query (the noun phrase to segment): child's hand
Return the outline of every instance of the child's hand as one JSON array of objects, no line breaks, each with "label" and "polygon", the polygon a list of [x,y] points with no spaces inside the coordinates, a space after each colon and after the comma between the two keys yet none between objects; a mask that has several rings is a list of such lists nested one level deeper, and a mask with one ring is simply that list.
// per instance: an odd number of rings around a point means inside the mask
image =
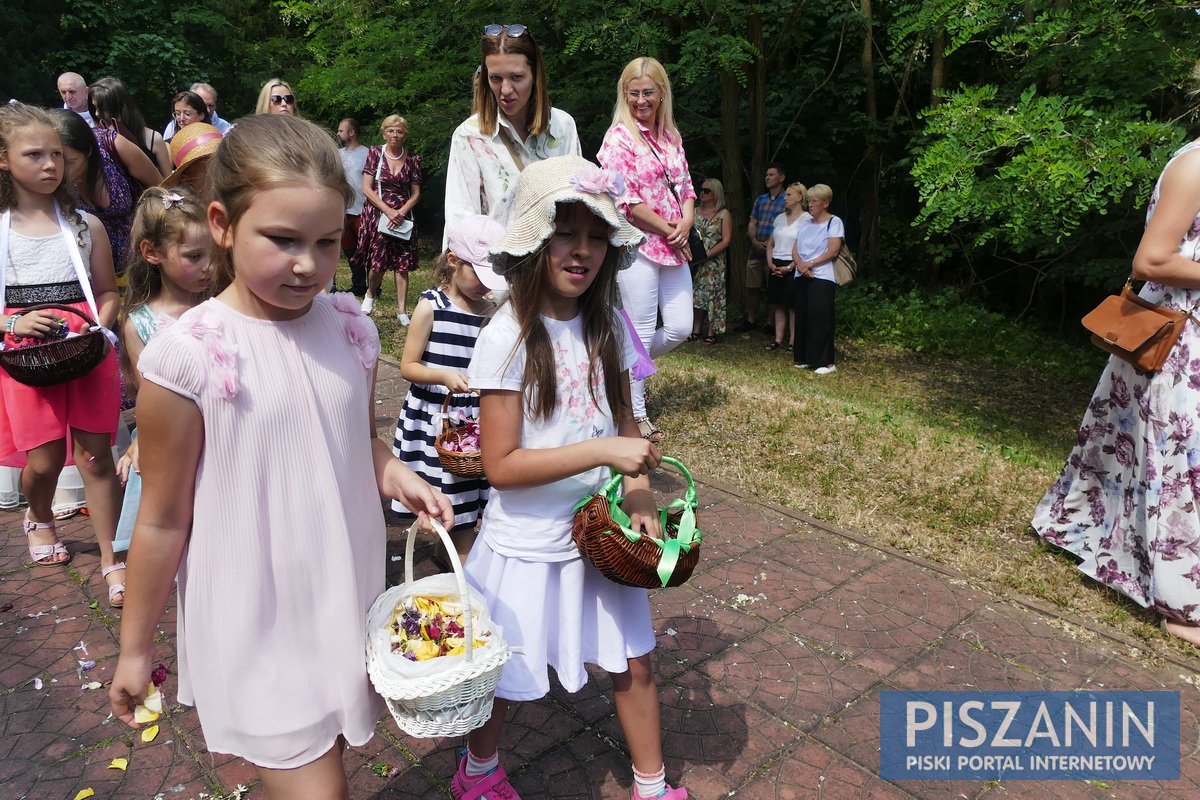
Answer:
[{"label": "child's hand", "polygon": [[626,436],[611,437],[606,443],[608,459],[607,464],[613,469],[630,476],[646,474],[657,467],[661,461],[661,454],[654,444],[645,439]]},{"label": "child's hand", "polygon": [[140,475],[139,456],[138,440],[135,438],[117,463],[116,470],[122,484],[128,483],[130,471]]},{"label": "child's hand", "polygon": [[17,337],[44,338],[53,333],[57,333],[63,325],[56,311],[44,310],[20,313],[12,328],[12,336]]},{"label": "child's hand", "polygon": [[468,376],[464,373],[452,370],[444,370],[442,373],[442,383],[450,392],[457,393],[465,393],[469,391],[470,387]]},{"label": "child's hand", "polygon": [[397,481],[398,495],[394,498],[399,500],[409,509],[418,513],[418,525],[427,528],[426,517],[436,518],[448,531],[454,527],[454,512],[452,503],[443,493],[433,488],[421,477],[404,466],[406,474]]},{"label": "child's hand", "polygon": [[147,689],[151,681],[151,659],[138,659],[122,654],[119,658],[109,691],[110,709],[114,716],[128,726],[135,729],[142,727],[134,719],[135,707],[143,702]]},{"label": "child's hand", "polygon": [[652,492],[647,489],[637,489],[626,492],[622,503],[622,507],[630,517],[632,530],[643,531],[647,534],[656,538],[661,538],[661,528]]}]

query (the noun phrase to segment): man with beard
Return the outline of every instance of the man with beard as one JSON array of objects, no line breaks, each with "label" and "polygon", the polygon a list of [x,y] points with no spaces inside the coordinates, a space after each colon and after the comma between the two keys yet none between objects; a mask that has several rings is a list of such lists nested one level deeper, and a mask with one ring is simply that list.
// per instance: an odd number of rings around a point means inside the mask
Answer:
[{"label": "man with beard", "polygon": [[368,152],[368,148],[360,143],[359,138],[358,122],[352,118],[345,118],[340,121],[337,136],[342,146],[339,150],[347,181],[354,190],[354,198],[346,213],[345,224],[342,239],[342,252],[351,264],[352,280],[351,291],[360,298],[365,295],[367,288],[366,269],[362,264],[356,265],[352,258],[357,248],[359,223],[364,201],[362,186],[362,175]]}]

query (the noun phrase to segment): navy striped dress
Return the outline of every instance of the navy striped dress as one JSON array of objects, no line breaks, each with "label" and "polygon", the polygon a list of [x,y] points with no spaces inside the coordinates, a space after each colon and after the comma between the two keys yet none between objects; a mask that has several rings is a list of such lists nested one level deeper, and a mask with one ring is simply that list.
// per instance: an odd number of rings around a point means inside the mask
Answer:
[{"label": "navy striped dress", "polygon": [[[410,387],[397,422],[393,444],[393,454],[448,497],[453,504],[456,526],[473,525],[482,513],[490,490],[486,478],[463,478],[443,471],[433,443],[441,430],[441,410],[448,391],[444,386],[412,383]],[[421,294],[433,307],[432,330],[421,361],[424,365],[434,368],[447,368],[466,373],[480,331],[488,317],[473,314],[454,305],[443,291],[435,288]],[[452,416],[463,415],[479,418],[479,395],[457,394],[451,398],[449,409]],[[393,500],[392,509],[398,513],[412,515],[400,501]]]}]

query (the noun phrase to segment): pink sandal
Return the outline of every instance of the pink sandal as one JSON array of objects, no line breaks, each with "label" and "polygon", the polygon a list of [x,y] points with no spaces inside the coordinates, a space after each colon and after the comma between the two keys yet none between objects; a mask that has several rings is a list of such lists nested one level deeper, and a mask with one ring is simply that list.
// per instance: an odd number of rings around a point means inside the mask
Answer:
[{"label": "pink sandal", "polygon": [[[119,608],[123,607],[124,601],[125,583],[120,582],[108,585],[108,597],[110,606],[114,608]],[[116,571],[125,569],[127,565],[123,562],[118,562],[106,567],[101,568],[102,577],[106,579],[108,575]],[[114,601],[114,596],[118,594],[122,595],[120,602]]]},{"label": "pink sandal", "polygon": [[467,756],[463,753],[459,767],[451,782],[451,793],[455,800],[520,800],[519,796],[508,780],[504,769],[498,766],[484,775],[473,777],[466,776],[466,766]]},{"label": "pink sandal", "polygon": [[[72,556],[63,544],[55,536],[55,541],[51,544],[32,544],[32,538],[27,548],[34,566],[45,567],[63,567],[70,563]],[[35,531],[48,529],[53,532],[56,526],[54,522],[35,522],[29,519],[26,512],[23,525],[27,537],[31,537]],[[63,560],[54,560],[63,555],[67,557]]]},{"label": "pink sandal", "polygon": [[639,794],[635,786],[632,792],[631,800],[686,800],[688,796],[687,790],[681,787],[673,788],[668,784],[665,789],[653,798],[645,798]]}]

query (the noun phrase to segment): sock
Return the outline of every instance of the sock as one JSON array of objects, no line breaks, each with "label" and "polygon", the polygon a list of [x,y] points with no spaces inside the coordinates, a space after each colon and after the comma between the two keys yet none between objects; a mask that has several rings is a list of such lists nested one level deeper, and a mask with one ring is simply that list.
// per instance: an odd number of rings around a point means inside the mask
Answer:
[{"label": "sock", "polygon": [[640,798],[654,798],[666,790],[665,771],[665,765],[656,772],[648,774],[639,772],[635,767],[633,771],[634,775],[636,796]]},{"label": "sock", "polygon": [[467,762],[465,768],[465,774],[469,777],[479,777],[485,775],[498,767],[499,760],[497,751],[489,759],[477,759],[468,747],[467,754]]}]

